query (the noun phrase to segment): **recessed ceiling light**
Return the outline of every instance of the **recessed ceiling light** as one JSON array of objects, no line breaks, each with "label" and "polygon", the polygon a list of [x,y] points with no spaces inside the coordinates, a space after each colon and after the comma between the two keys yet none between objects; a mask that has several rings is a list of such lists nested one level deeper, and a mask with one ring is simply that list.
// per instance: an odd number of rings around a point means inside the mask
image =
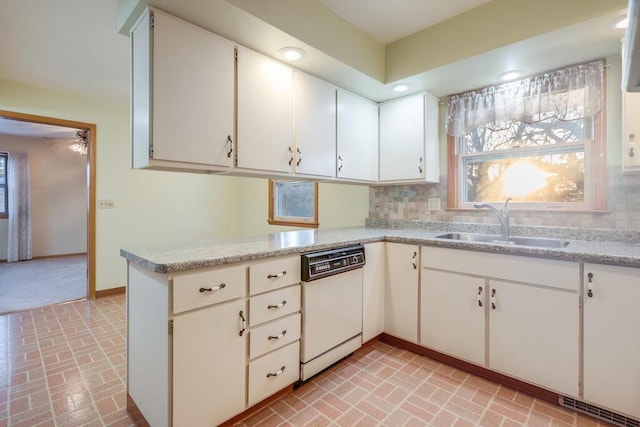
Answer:
[{"label": "recessed ceiling light", "polygon": [[505,72],[498,75],[498,78],[502,80],[503,81],[509,81],[514,80],[520,77],[524,74],[524,70],[510,70]]},{"label": "recessed ceiling light", "polygon": [[301,59],[307,54],[303,49],[295,47],[285,47],[281,49],[280,48],[279,52],[282,58],[289,61],[296,61]]},{"label": "recessed ceiling light", "polygon": [[399,93],[406,92],[409,88],[407,85],[403,84],[399,84],[395,86],[393,90]]}]

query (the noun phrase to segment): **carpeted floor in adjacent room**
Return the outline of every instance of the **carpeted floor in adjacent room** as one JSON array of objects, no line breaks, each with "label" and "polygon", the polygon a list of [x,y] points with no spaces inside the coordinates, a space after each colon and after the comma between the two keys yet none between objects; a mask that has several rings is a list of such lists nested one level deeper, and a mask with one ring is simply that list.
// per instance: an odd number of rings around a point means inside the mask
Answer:
[{"label": "carpeted floor in adjacent room", "polygon": [[7,263],[0,263],[0,313],[14,312],[87,297],[87,255],[73,255],[69,256]]}]

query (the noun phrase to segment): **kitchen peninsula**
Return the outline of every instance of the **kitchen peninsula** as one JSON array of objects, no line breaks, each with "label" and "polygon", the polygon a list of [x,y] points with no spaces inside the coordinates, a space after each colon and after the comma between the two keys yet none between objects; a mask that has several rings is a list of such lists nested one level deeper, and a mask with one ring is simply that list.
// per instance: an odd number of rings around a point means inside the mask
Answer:
[{"label": "kitchen peninsula", "polygon": [[[363,244],[366,258],[363,283],[363,342],[382,337],[409,348],[442,354],[472,368],[494,373],[541,391],[542,397],[566,405],[587,404],[637,418],[640,390],[631,372],[640,372],[640,342],[602,331],[622,330],[637,314],[629,307],[640,295],[637,280],[640,275],[640,251],[635,243],[578,240],[574,237],[593,238],[574,231],[566,247],[553,248],[438,238],[449,231],[470,231],[466,225],[450,224],[446,230],[357,228],[282,232],[264,236],[198,242],[166,248],[122,249],[121,254],[128,262],[128,407],[139,410],[151,425],[180,425],[183,418],[202,425],[220,424],[274,394],[287,390],[299,379],[300,301],[300,253]],[[270,307],[287,309],[264,320],[254,303],[271,298]],[[269,348],[253,342],[271,326],[277,331],[265,335]],[[512,346],[534,350],[529,354],[514,353]],[[464,335],[469,330],[477,331],[476,344]],[[380,274],[380,265],[394,274]],[[548,356],[538,354],[542,347]]]}]

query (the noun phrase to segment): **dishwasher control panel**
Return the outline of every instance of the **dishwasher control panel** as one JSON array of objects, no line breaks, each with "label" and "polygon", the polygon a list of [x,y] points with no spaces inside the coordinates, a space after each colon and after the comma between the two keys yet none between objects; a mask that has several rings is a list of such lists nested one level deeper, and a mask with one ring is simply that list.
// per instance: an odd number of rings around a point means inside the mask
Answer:
[{"label": "dishwasher control panel", "polygon": [[322,251],[303,254],[301,260],[302,269],[301,274],[302,281],[308,281],[317,279],[353,269],[360,268],[365,265],[365,253],[363,244],[351,246],[331,249]]}]

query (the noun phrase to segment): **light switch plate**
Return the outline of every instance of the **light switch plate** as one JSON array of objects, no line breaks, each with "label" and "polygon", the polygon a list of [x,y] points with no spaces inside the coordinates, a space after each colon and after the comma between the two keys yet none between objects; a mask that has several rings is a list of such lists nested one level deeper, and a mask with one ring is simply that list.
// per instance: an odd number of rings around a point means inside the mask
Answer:
[{"label": "light switch plate", "polygon": [[430,211],[436,211],[441,210],[441,199],[439,198],[428,198],[427,203],[427,210]]}]

